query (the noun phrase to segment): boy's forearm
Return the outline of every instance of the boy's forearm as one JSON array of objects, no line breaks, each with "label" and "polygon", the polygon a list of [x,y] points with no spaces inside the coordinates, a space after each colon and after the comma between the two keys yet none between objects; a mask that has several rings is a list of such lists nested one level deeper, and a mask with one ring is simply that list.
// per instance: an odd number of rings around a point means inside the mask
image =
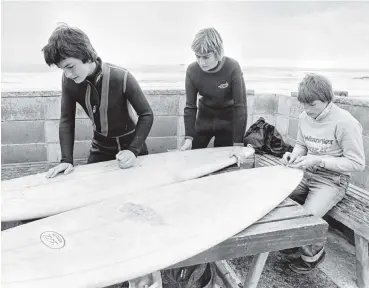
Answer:
[{"label": "boy's forearm", "polygon": [[69,89],[67,84],[67,80],[63,75],[62,86],[61,109],[61,113],[59,127],[59,139],[61,150],[61,162],[73,164],[73,155],[75,135],[75,122],[76,106],[76,102],[73,97],[73,93]]},{"label": "boy's forearm", "polygon": [[128,150],[129,150],[134,153],[136,157],[137,157],[150,132],[154,120],[154,116],[152,112],[153,111],[149,112],[145,113],[147,114],[142,114],[139,116],[135,131],[133,140],[128,148]]},{"label": "boy's forearm", "polygon": [[326,165],[324,165],[326,169],[338,172],[346,172],[363,171],[365,168],[365,163],[362,161],[354,161],[349,159],[345,157],[323,157],[325,164]]},{"label": "boy's forearm", "polygon": [[127,149],[131,151],[137,156],[146,140],[152,127],[154,119],[153,111],[136,79],[128,72],[126,91],[126,93],[128,100],[136,112],[138,116],[138,120],[136,126],[133,139],[131,143]]},{"label": "boy's forearm", "polygon": [[185,133],[185,137],[187,137],[189,139],[193,139],[193,138],[195,135],[195,124],[196,120],[197,108],[184,107],[184,119]]},{"label": "boy's forearm", "polygon": [[68,163],[73,164],[73,160],[74,140],[74,127],[71,123],[67,123],[61,119],[59,129],[59,139],[61,150],[61,162],[64,163]]},{"label": "boy's forearm", "polygon": [[233,141],[234,145],[239,145],[237,144],[243,143],[244,137],[245,132],[247,124],[247,107],[246,88],[243,76],[239,66],[234,72],[232,79],[232,95],[234,102],[233,125]]},{"label": "boy's forearm", "polygon": [[247,117],[246,113],[246,109],[244,105],[240,105],[240,106],[234,108],[233,119],[233,143],[235,144],[239,143],[243,143],[244,135],[245,134]]},{"label": "boy's forearm", "polygon": [[198,90],[194,86],[188,73],[186,73],[185,85],[186,95],[186,105],[184,109],[184,120],[185,132],[185,136],[192,140],[195,135],[195,126],[197,111],[197,96]]}]

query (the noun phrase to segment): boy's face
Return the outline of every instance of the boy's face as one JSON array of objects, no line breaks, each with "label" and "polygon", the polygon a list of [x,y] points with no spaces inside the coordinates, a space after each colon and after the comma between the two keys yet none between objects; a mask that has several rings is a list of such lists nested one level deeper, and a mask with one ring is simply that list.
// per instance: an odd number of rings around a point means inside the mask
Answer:
[{"label": "boy's face", "polygon": [[203,71],[208,71],[216,67],[218,63],[218,59],[217,58],[213,52],[208,53],[203,55],[197,54],[195,54],[197,63]]},{"label": "boy's face", "polygon": [[61,69],[62,69],[64,73],[67,78],[71,79],[77,83],[79,83],[83,82],[90,73],[91,71],[90,72],[91,67],[90,62],[83,63],[81,60],[76,58],[71,57],[63,60],[59,62],[57,66]]},{"label": "boy's face", "polygon": [[302,104],[307,115],[314,119],[318,117],[321,113],[327,106],[330,103],[326,102],[323,102],[319,100],[316,100],[311,103],[302,103]]}]

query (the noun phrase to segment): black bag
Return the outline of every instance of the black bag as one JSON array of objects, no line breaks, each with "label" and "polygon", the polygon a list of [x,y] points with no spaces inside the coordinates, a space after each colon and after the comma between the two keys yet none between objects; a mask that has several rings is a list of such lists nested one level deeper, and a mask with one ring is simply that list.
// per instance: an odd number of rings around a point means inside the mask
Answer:
[{"label": "black bag", "polygon": [[274,126],[266,122],[264,118],[260,117],[255,123],[250,126],[245,135],[244,140],[244,146],[250,145],[254,148],[256,153],[261,154],[269,154],[277,157],[282,158],[285,152],[292,152],[293,148],[292,146],[284,142],[283,138]]},{"label": "black bag", "polygon": [[225,284],[220,276],[215,264],[211,262],[212,263],[207,263],[178,268],[174,268],[161,271],[162,278],[163,288],[226,288]]}]

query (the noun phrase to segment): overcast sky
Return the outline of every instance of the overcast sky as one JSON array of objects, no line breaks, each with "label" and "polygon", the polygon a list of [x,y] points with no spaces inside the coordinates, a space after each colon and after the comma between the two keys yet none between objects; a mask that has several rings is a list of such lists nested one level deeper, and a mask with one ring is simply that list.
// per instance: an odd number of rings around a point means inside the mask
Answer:
[{"label": "overcast sky", "polygon": [[201,28],[212,26],[219,30],[223,38],[225,50],[225,54],[238,60],[242,66],[262,65],[267,66],[294,66],[318,68],[369,68],[369,2],[234,2],[230,1],[216,2],[117,2],[94,2],[90,1],[72,2],[57,1],[39,2],[2,1],[1,45],[2,63],[4,67],[21,65],[45,63],[41,51],[58,21],[77,26],[86,32],[99,55],[106,61],[126,66],[152,64],[187,64],[194,60],[190,47],[194,34]]}]

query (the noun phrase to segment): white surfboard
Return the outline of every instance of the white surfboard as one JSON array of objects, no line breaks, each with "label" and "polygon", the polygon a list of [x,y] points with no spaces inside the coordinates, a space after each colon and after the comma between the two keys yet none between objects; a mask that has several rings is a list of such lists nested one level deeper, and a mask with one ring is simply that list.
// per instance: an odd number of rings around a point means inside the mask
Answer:
[{"label": "white surfboard", "polygon": [[[251,225],[269,212],[287,197],[301,181],[303,173],[299,170],[280,166],[240,170],[145,190],[116,197],[112,199],[29,223],[2,232],[2,267],[1,288],[44,288],[103,287],[135,278],[145,274],[165,268],[187,259],[220,243]],[[107,189],[115,190],[114,186]]]},{"label": "white surfboard", "polygon": [[[75,171],[68,175],[62,174],[50,179],[45,178],[46,173],[42,173],[9,180],[1,182],[1,211],[1,222],[41,218],[88,205],[122,194],[134,192],[138,190],[170,184],[200,177],[237,163],[236,157],[229,157],[233,147],[223,147],[221,148],[210,148],[185,151],[167,152],[139,157],[134,167],[127,169],[120,169],[116,160],[75,167]],[[244,147],[245,157],[250,157],[255,153],[252,148]]]}]

